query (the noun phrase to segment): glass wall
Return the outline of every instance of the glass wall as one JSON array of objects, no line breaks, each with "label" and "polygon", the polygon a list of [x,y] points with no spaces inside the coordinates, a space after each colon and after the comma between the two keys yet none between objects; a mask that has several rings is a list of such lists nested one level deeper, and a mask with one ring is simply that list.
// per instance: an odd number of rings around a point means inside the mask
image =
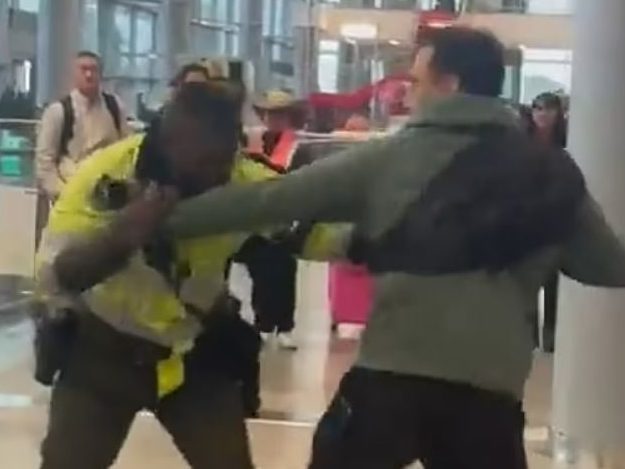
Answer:
[{"label": "glass wall", "polygon": [[13,5],[12,3],[13,8],[19,9],[25,11],[35,13],[39,11],[39,5],[41,0],[13,0]]},{"label": "glass wall", "polygon": [[99,37],[98,33],[99,29],[99,15],[100,11],[99,6],[99,0],[84,0],[83,16],[82,23],[83,24],[82,31],[82,47],[89,50],[95,51],[99,51]]},{"label": "glass wall", "polygon": [[119,95],[131,113],[135,111],[138,93],[148,94],[154,89],[160,87],[160,77],[158,71],[159,56],[157,50],[157,30],[158,10],[153,7],[136,3],[114,2],[103,6],[101,3],[99,16],[101,35],[101,41],[99,49],[104,59],[104,73],[106,86]]},{"label": "glass wall", "polygon": [[294,66],[294,36],[292,16],[295,0],[263,0],[263,55],[261,75],[267,87],[270,83],[273,87],[294,89]]},{"label": "glass wall", "polygon": [[573,4],[574,0],[528,0],[528,13],[537,14],[571,14],[573,11]]},{"label": "glass wall", "polygon": [[317,70],[318,70],[318,83],[319,91],[329,93],[336,93],[338,90],[339,54],[340,50],[340,43],[336,40],[321,40],[319,44],[319,54]]},{"label": "glass wall", "polygon": [[193,55],[211,57],[239,57],[241,53],[240,37],[242,33],[242,0],[197,0],[194,6],[192,40],[193,46]]},{"label": "glass wall", "polygon": [[109,31],[105,56],[106,73],[107,77],[125,77],[133,79],[155,80],[156,38],[156,28],[157,14],[154,10],[129,4],[118,3],[112,6],[113,27]]},{"label": "glass wall", "polygon": [[426,11],[438,8],[451,11],[508,12],[517,12],[533,14],[572,14],[574,0],[321,0],[321,3],[334,4],[351,8],[372,8],[395,9],[418,9]]},{"label": "glass wall", "polygon": [[[515,12],[533,14],[541,14],[566,15],[572,13],[574,0],[462,0],[456,3],[461,4],[462,8],[467,11],[490,12]],[[428,3],[437,3],[427,0],[425,1]]]},{"label": "glass wall", "polygon": [[567,94],[570,93],[572,77],[572,51],[568,50],[554,49],[524,49],[523,54],[521,100],[524,103],[530,103],[535,96],[543,92],[550,91],[561,91]]},{"label": "glass wall", "polygon": [[434,3],[433,1],[427,0],[350,0],[322,0],[320,3],[336,4],[348,8],[364,8],[387,9],[392,9],[413,10],[420,6],[421,3]]}]

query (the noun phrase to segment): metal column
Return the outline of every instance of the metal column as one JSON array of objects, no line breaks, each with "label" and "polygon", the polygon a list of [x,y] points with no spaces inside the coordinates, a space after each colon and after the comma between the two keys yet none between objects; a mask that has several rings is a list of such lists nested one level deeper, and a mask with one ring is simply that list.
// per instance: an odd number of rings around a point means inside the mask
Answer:
[{"label": "metal column", "polygon": [[163,0],[159,17],[158,47],[162,58],[162,76],[167,80],[171,78],[183,64],[189,60],[191,52],[191,32],[192,2],[189,0]]},{"label": "metal column", "polygon": [[251,93],[258,90],[264,82],[266,72],[263,68],[263,0],[243,0],[243,9],[241,33],[242,33],[242,58],[252,66],[253,70],[253,82],[248,84]]},{"label": "metal column", "polygon": [[37,56],[37,102],[41,105],[57,99],[64,94],[68,92],[71,86],[71,71],[72,59],[75,53],[82,48],[82,0],[41,0],[38,18]]},{"label": "metal column", "polygon": [[314,0],[307,0],[305,5],[300,5],[296,15],[294,27],[295,69],[294,75],[297,94],[301,97],[305,97],[317,90],[317,41],[315,11]]},{"label": "metal column", "polygon": [[0,95],[8,83],[10,74],[11,54],[9,41],[10,37],[9,32],[9,7],[8,0],[0,0]]}]

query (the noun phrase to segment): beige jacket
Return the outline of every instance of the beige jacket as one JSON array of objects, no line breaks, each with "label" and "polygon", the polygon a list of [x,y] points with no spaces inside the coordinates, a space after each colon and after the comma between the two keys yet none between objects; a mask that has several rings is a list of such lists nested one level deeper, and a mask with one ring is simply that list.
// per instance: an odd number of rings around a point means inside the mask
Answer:
[{"label": "beige jacket", "polygon": [[95,151],[105,147],[127,136],[130,132],[126,122],[126,115],[119,101],[121,132],[117,130],[112,116],[105,104],[103,97],[91,104],[78,90],[73,90],[70,94],[75,115],[73,135],[68,144],[68,154],[59,155],[60,142],[64,119],[63,107],[59,101],[48,106],[43,115],[37,139],[36,154],[36,173],[39,186],[51,199],[57,198],[62,188],[67,181],[75,172],[79,163],[86,157]]}]

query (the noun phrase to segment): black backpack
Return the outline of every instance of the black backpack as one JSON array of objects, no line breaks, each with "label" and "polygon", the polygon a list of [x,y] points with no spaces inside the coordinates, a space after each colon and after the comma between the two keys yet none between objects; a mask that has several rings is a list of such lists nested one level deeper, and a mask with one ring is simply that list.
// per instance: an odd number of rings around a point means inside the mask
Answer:
[{"label": "black backpack", "polygon": [[563,150],[551,148],[537,143],[518,130],[495,126],[481,129],[447,129],[453,131],[476,135],[475,141],[455,155],[451,163],[429,182],[419,197],[406,207],[406,211],[396,225],[376,239],[371,239],[357,233],[353,241],[350,254],[353,260],[364,263],[374,272],[404,272],[419,275],[435,275],[452,274],[483,269],[492,272],[499,272],[546,247],[563,244],[574,231],[578,210],[587,193],[583,175],[569,154]]},{"label": "black backpack", "polygon": [[[63,109],[63,121],[58,155],[68,155],[68,145],[73,136],[73,131],[75,119],[74,109],[72,103],[71,95],[66,95],[60,102]],[[113,119],[116,130],[121,136],[121,113],[117,99],[113,95],[106,93],[102,93],[105,105]]]}]

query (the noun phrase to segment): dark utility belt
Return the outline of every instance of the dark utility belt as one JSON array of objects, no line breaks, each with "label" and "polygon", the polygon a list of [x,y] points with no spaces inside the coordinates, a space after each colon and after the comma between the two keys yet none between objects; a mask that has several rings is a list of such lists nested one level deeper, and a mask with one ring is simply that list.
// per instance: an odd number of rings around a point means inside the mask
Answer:
[{"label": "dark utility belt", "polygon": [[[92,313],[64,311],[51,319],[44,309],[34,313],[36,331],[34,344],[36,361],[35,372],[35,380],[46,386],[52,386],[74,352],[106,356],[111,359],[131,363],[137,366],[153,367],[158,362],[171,356],[171,349],[141,338],[118,331]],[[234,356],[245,362],[255,357],[260,347],[256,332],[239,317],[240,302],[225,291],[216,302],[211,312],[205,316],[189,307],[190,314],[196,314],[203,324],[203,331],[196,341],[196,346],[187,361],[197,362],[202,368],[210,362],[221,365],[222,357]],[[233,369],[237,367],[237,363],[229,364]]]},{"label": "dark utility belt", "polygon": [[100,319],[95,314],[81,314],[77,320],[77,329],[76,346],[78,351],[97,354],[102,353],[114,359],[118,358],[121,360],[128,361],[138,366],[153,366],[158,362],[171,356],[171,349],[132,335],[120,332]]}]

